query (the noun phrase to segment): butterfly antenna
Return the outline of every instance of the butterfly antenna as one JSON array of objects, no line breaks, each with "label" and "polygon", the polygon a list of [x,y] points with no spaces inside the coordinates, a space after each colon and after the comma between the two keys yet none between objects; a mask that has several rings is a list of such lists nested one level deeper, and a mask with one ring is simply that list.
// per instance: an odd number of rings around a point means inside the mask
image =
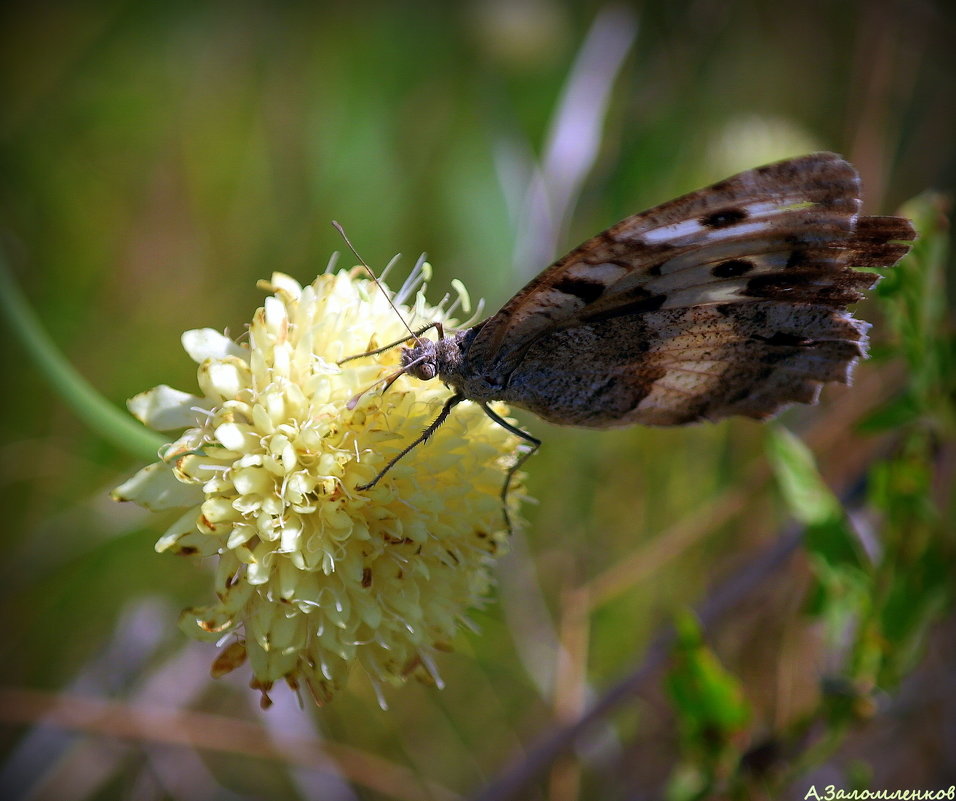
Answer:
[{"label": "butterfly antenna", "polygon": [[370,267],[360,255],[351,242],[345,232],[341,224],[333,219],[332,224],[342,237],[346,244],[368,273],[373,281],[386,298],[389,304],[393,309],[412,338],[418,343],[420,343],[420,339],[410,327]]}]

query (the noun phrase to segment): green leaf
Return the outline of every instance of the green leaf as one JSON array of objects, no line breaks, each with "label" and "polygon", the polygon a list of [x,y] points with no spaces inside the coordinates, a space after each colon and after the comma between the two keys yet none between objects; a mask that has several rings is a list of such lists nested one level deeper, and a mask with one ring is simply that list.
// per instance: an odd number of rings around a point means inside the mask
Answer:
[{"label": "green leaf", "polygon": [[667,679],[667,688],[674,703],[682,730],[707,751],[716,743],[721,743],[745,726],[751,714],[743,694],[741,686],[734,676],[723,668],[716,656],[706,645],[697,619],[689,612],[684,612],[676,619],[677,639],[675,650],[675,663]]},{"label": "green leaf", "polygon": [[807,550],[828,565],[841,565],[857,569],[863,568],[865,563],[858,541],[843,512],[842,505],[820,476],[812,453],[798,438],[784,428],[777,426],[768,430],[768,456],[782,495],[792,515],[806,525],[805,544]]},{"label": "green leaf", "polygon": [[157,461],[157,451],[168,442],[142,425],[127,413],[111,403],[80,374],[66,358],[47,333],[12,276],[4,254],[0,251],[0,316],[6,320],[14,337],[19,340],[30,360],[58,394],[88,426],[116,446],[145,461]]},{"label": "green leaf", "polygon": [[950,562],[937,542],[933,541],[914,561],[894,571],[891,585],[881,608],[879,623],[884,643],[885,656],[879,675],[880,684],[885,688],[894,687],[914,665],[921,654],[927,629],[951,596],[952,575]]},{"label": "green leaf", "polygon": [[769,459],[782,494],[792,515],[799,521],[809,525],[830,523],[843,515],[841,505],[819,475],[812,453],[797,437],[783,427],[773,426],[768,429],[767,447]]},{"label": "green leaf", "polygon": [[857,426],[857,430],[865,434],[872,434],[894,430],[913,423],[919,419],[921,412],[918,401],[909,390],[905,389],[903,393],[898,397],[877,408]]},{"label": "green leaf", "polygon": [[927,192],[908,202],[900,212],[911,218],[919,234],[909,255],[896,267],[888,273],[877,289],[889,328],[895,336],[897,352],[907,361],[909,370],[908,391],[920,413],[935,419],[936,424],[945,423],[951,430],[954,423],[951,397],[956,383],[956,342],[947,329],[948,302],[945,284],[949,242],[946,214],[947,199],[939,193]]}]

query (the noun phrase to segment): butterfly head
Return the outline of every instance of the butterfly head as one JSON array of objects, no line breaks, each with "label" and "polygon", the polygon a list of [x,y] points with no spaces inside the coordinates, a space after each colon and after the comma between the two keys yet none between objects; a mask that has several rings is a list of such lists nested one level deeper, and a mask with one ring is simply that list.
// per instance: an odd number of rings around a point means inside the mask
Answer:
[{"label": "butterfly head", "polygon": [[421,380],[431,380],[439,374],[438,361],[438,343],[425,339],[417,339],[413,346],[403,348],[401,358],[402,372],[413,376]]},{"label": "butterfly head", "polygon": [[460,376],[464,358],[463,348],[467,344],[469,331],[463,331],[436,341],[427,339],[416,339],[414,345],[403,348],[401,359],[401,371],[425,381],[438,377],[446,383],[457,384]]}]

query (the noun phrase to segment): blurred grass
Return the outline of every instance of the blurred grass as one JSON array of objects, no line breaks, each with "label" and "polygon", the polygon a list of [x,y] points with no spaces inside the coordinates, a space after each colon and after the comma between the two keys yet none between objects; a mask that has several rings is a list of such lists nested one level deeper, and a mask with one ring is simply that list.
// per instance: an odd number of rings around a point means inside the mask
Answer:
[{"label": "blurred grass", "polygon": [[[186,328],[212,326],[238,334],[262,299],[254,282],[278,269],[307,282],[342,245],[328,221],[340,220],[366,260],[378,267],[399,251],[407,268],[424,249],[435,266],[435,299],[456,276],[494,309],[542,266],[512,263],[519,231],[505,190],[541,151],[561,88],[600,5],[542,0],[451,4],[141,3],[4,4],[0,19],[0,237],[20,283],[47,329],[75,366],[115,404],[158,382],[190,389],[196,376],[177,339]],[[503,564],[501,601],[475,614],[483,633],[464,634],[442,665],[446,691],[408,687],[388,694],[392,710],[383,714],[361,681],[325,710],[305,712],[325,738],[389,759],[460,792],[473,791],[554,721],[555,692],[542,687],[555,672],[555,638],[570,613],[560,599],[632,557],[639,566],[662,535],[732,499],[729,513],[663,545],[665,558],[594,605],[581,634],[589,688],[603,688],[637,662],[653,630],[777,532],[787,518],[762,480],[764,429],[747,421],[672,431],[637,429],[610,433],[561,430],[525,416],[521,420],[546,443],[528,466],[530,488],[541,503],[527,511],[529,559]],[[566,249],[628,214],[743,168],[815,147],[840,150],[862,170],[869,212],[888,212],[927,186],[951,188],[954,174],[953,21],[942,2],[810,2],[790,6],[753,0],[634,4],[639,36],[614,87],[600,149],[558,247]],[[135,702],[150,677],[189,683],[164,663],[186,645],[174,625],[176,609],[205,601],[208,580],[200,568],[153,553],[158,525],[106,499],[107,490],[135,467],[127,455],[83,428],[6,336],[0,438],[4,510],[3,685],[56,691],[77,688]],[[209,788],[208,797],[309,797],[323,781],[316,771],[280,773],[274,763],[200,752],[177,786],[157,767],[164,747],[147,742],[127,749],[98,784],[71,783],[70,740],[46,744],[32,763],[21,726],[0,732],[8,766],[42,765],[59,798],[125,798],[146,786],[159,797],[190,798],[188,786]],[[799,560],[773,590],[762,591],[716,639],[724,663],[743,673],[756,715],[768,725],[795,716],[813,694],[821,658],[819,633],[801,626],[797,614],[808,578]],[[899,371],[867,363],[853,389],[827,388],[821,408],[788,411],[785,424],[812,435],[823,474],[837,492],[860,473],[852,457],[875,449],[852,431],[855,421],[898,390]],[[621,784],[651,787],[664,778],[678,739],[656,692],[597,736],[602,763]],[[182,698],[184,706],[253,720],[250,693],[231,679],[201,686]],[[143,662],[131,658],[119,624],[125,614],[154,598],[168,619],[145,641]],[[944,775],[944,767],[898,742],[900,752],[881,766],[896,783]],[[597,771],[584,777],[585,797],[618,798]],[[385,798],[375,791],[322,785],[329,798]],[[97,656],[113,644],[116,680],[102,681]],[[922,717],[910,732],[914,743],[935,736]],[[301,714],[283,707],[268,714],[290,725]],[[555,779],[548,798],[569,798],[567,785]]]}]

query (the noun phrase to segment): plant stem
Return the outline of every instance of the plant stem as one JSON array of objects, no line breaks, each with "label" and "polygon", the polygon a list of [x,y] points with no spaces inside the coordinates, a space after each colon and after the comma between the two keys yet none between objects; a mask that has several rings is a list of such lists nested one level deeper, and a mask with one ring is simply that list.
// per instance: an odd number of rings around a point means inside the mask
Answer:
[{"label": "plant stem", "polygon": [[7,321],[13,334],[19,340],[38,369],[61,397],[90,428],[121,449],[139,458],[155,462],[158,449],[165,443],[164,439],[150,431],[106,399],[71,365],[46,332],[13,278],[4,254],[0,251],[0,313]]}]

